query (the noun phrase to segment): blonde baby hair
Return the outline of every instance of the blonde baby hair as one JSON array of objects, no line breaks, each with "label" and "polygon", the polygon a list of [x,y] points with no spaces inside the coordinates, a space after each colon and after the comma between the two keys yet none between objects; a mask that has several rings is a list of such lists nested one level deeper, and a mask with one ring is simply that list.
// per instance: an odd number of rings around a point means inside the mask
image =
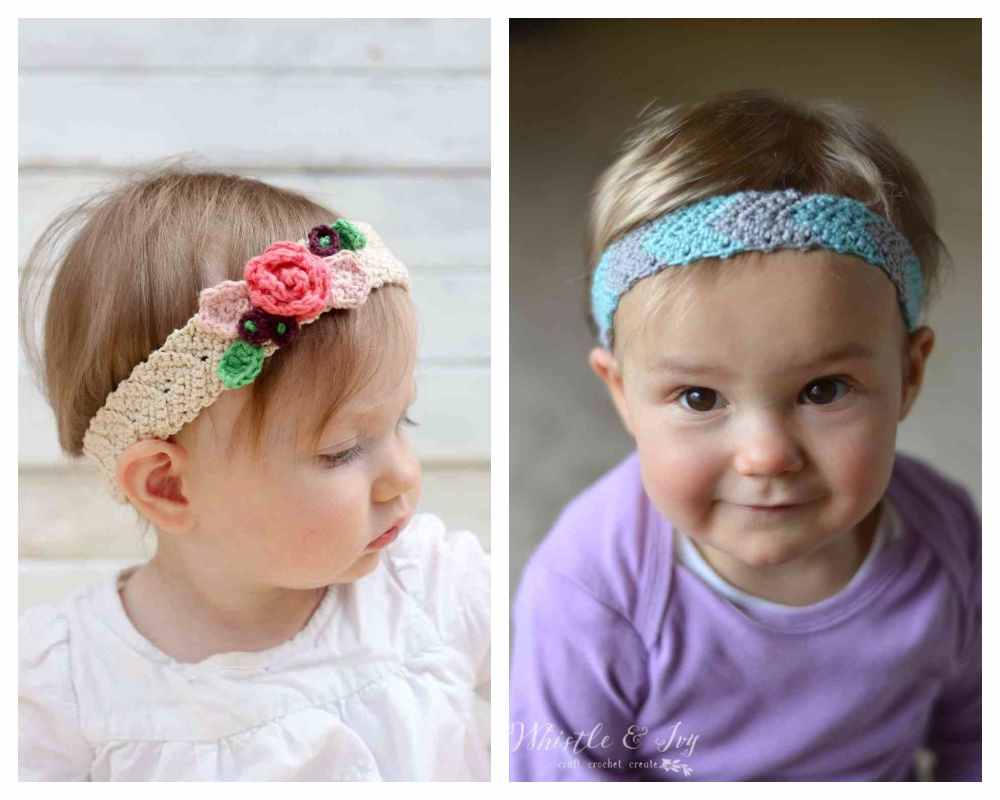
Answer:
[{"label": "blonde baby hair", "polygon": [[[881,131],[857,110],[834,100],[800,101],[771,90],[749,89],[723,93],[697,103],[680,103],[664,108],[648,106],[626,138],[617,157],[598,179],[591,207],[588,254],[591,275],[604,250],[613,242],[647,221],[710,197],[745,191],[797,190],[805,194],[824,193],[853,198],[894,225],[907,238],[920,262],[925,298],[935,297],[939,291],[942,256],[948,252],[937,232],[931,192],[913,162]],[[623,297],[615,317],[614,353],[621,357],[626,345],[655,310],[670,302],[671,313],[684,314],[695,304],[690,285],[694,274],[711,270],[713,280],[724,280],[731,272],[720,268],[721,259],[710,258],[692,263],[684,269],[666,269],[641,281]],[[726,260],[756,261],[766,254],[748,251]]]},{"label": "blonde baby hair", "polygon": [[[298,193],[243,176],[194,169],[180,161],[171,160],[129,172],[124,179],[61,212],[37,239],[22,267],[20,289],[20,330],[26,355],[54,412],[61,449],[71,456],[82,456],[86,428],[116,386],[197,312],[201,290],[227,280],[242,280],[247,261],[275,241],[299,239],[310,228],[337,220],[342,216]],[[341,407],[372,380],[391,354],[415,348],[416,324],[411,298],[403,287],[387,285],[371,292],[368,301],[354,309],[332,309],[304,328],[292,347],[281,348],[265,361],[225,449],[229,455],[242,446],[259,458],[265,437],[275,420],[293,417],[296,440],[304,429],[310,446],[316,446],[326,425]],[[41,345],[35,340],[37,306],[45,300]]]}]

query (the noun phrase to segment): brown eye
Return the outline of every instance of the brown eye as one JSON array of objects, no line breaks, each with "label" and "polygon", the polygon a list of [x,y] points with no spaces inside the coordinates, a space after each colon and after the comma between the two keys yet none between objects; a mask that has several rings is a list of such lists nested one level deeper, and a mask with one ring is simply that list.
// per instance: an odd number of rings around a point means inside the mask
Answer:
[{"label": "brown eye", "polygon": [[703,387],[692,387],[684,391],[679,397],[686,398],[685,406],[693,411],[704,412],[714,409],[718,394],[715,390]]},{"label": "brown eye", "polygon": [[847,385],[843,380],[832,378],[823,378],[810,384],[803,393],[809,402],[819,405],[827,405],[839,399],[844,395],[838,393],[838,386],[842,386],[846,390],[842,393],[846,394]]}]

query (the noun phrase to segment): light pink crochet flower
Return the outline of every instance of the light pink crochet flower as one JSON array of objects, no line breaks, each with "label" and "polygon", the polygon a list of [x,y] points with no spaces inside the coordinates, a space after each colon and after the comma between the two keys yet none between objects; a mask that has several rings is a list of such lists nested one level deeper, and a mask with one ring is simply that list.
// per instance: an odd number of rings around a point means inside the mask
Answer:
[{"label": "light pink crochet flower", "polygon": [[337,253],[324,259],[328,267],[330,275],[330,289],[325,308],[338,308],[343,309],[356,307],[365,302],[370,290],[369,280],[356,254],[349,250],[342,250]]},{"label": "light pink crochet flower", "polygon": [[246,285],[243,281],[233,281],[227,280],[213,287],[205,289],[199,294],[199,310],[195,320],[197,326],[206,331],[225,338],[232,338],[238,335],[238,323],[243,314],[250,310],[251,304]]},{"label": "light pink crochet flower", "polygon": [[251,303],[273,315],[294,317],[300,323],[313,321],[324,309],[330,289],[330,279],[327,265],[322,258],[314,255],[305,247],[297,243],[284,241],[272,244],[261,254],[247,262],[244,274]]}]

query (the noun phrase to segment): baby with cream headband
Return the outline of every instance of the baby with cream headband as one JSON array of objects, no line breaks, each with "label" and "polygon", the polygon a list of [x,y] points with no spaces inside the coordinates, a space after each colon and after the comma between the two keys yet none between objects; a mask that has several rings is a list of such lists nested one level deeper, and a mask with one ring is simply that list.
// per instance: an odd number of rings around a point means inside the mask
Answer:
[{"label": "baby with cream headband", "polygon": [[[448,531],[438,516],[417,511],[422,475],[407,432],[415,396],[416,322],[408,270],[369,224],[341,216],[299,194],[239,176],[169,167],[130,179],[77,208],[85,220],[58,260],[45,318],[44,371],[64,450],[93,459],[113,497],[157,530],[154,558],[60,601],[29,608],[20,621],[20,774],[22,779],[159,780],[488,780],[489,578],[487,557],[470,531]],[[68,221],[62,216],[41,238],[25,271],[25,287],[44,264],[43,247]]]},{"label": "baby with cream headband", "polygon": [[935,334],[920,322],[940,257],[929,193],[915,168],[877,128],[843,106],[798,103],[768,92],[747,91],[655,112],[642,123],[598,184],[593,210],[591,311],[599,343],[589,356],[637,450],[569,503],[523,573],[513,613],[511,775],[516,780],[900,780],[912,777],[918,750],[934,752],[937,779],[978,779],[980,772],[980,523],[969,492],[924,461],[895,451],[896,430],[919,393]]}]

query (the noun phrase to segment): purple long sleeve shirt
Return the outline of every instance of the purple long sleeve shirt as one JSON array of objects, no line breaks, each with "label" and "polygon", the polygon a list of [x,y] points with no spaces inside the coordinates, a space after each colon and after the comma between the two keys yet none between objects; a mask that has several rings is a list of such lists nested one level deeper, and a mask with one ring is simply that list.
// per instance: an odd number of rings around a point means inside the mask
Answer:
[{"label": "purple long sleeve shirt", "polygon": [[878,550],[867,572],[831,598],[788,614],[739,608],[674,559],[673,529],[651,504],[642,487],[637,455],[631,455],[570,503],[526,566],[513,608],[514,643],[511,673],[511,779],[522,780],[905,780],[914,777],[914,753],[922,746],[936,754],[936,780],[981,780],[981,523],[968,492],[922,461],[897,453],[888,491],[904,533]]}]

